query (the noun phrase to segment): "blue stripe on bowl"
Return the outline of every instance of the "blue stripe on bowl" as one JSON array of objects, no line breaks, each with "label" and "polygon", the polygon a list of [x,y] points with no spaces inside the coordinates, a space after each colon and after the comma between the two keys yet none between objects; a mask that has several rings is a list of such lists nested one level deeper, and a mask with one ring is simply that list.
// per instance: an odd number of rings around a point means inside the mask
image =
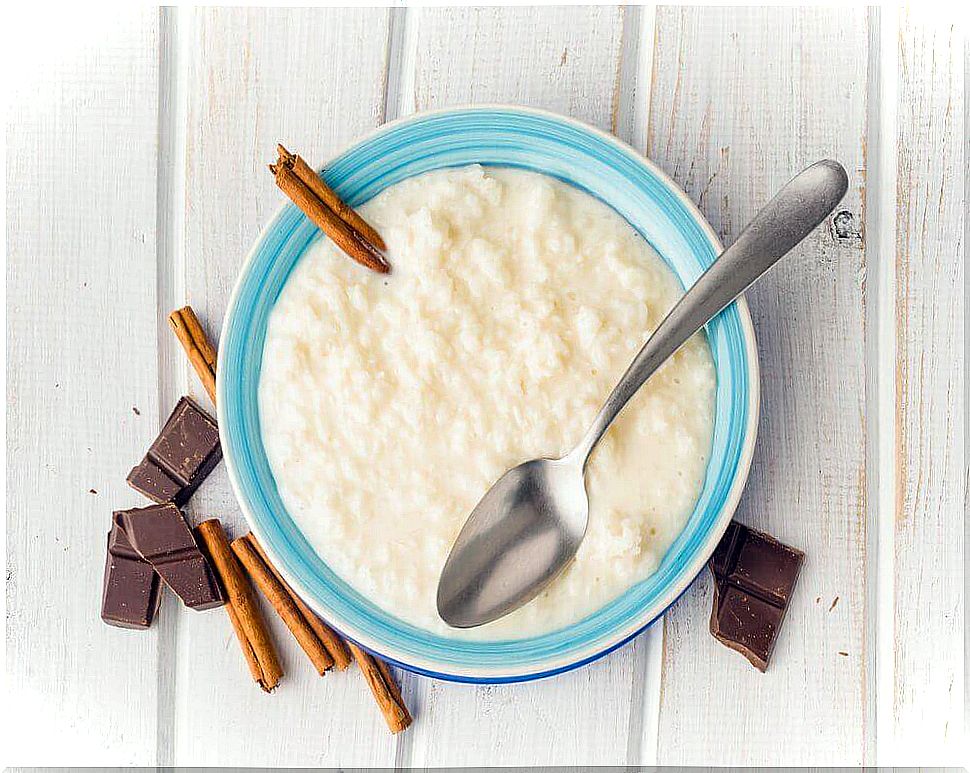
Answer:
[{"label": "blue stripe on bowl", "polygon": [[[730,518],[747,474],[757,414],[757,362],[749,316],[743,303],[733,304],[707,326],[717,373],[715,432],[705,483],[693,513],[654,574],[590,616],[562,630],[527,639],[482,642],[447,638],[418,628],[389,614],[343,581],[316,554],[288,514],[278,494],[261,439],[257,392],[268,317],[291,271],[318,231],[294,205],[285,205],[260,236],[240,276],[227,312],[219,353],[219,414],[223,447],[232,482],[247,518],[282,572],[316,609],[347,635],[406,668],[455,680],[496,682],[535,678],[581,665],[619,646],[659,616],[699,571]],[[595,130],[551,114],[515,108],[481,107],[419,115],[387,126],[344,152],[325,167],[325,179],[354,207],[405,178],[431,170],[475,163],[517,167],[555,176],[607,202],[652,244],[686,287],[691,285],[718,253],[718,242],[700,215],[670,181],[626,146]]]}]

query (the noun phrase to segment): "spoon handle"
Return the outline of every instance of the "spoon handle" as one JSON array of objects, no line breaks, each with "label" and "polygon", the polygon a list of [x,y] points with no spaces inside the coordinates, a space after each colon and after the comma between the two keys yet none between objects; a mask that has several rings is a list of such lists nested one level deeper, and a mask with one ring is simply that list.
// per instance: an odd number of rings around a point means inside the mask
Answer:
[{"label": "spoon handle", "polygon": [[812,165],[790,180],[756,215],[731,246],[722,253],[672,309],[645,344],[615,387],[584,438],[570,456],[585,465],[589,455],[621,410],[651,375],[695,333],[737,297],[810,233],[829,215],[845,194],[848,184],[846,172],[840,164],[831,160],[823,160]]}]

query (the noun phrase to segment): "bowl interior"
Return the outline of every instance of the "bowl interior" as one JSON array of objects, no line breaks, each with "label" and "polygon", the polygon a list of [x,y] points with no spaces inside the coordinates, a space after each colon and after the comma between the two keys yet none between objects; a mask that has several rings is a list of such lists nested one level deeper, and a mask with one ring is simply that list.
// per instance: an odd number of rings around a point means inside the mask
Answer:
[{"label": "bowl interior", "polygon": [[[452,639],[422,630],[389,614],[338,577],[317,555],[291,519],[280,498],[262,444],[257,396],[267,319],[291,271],[318,231],[294,205],[286,204],[264,230],[241,273],[227,314],[219,351],[219,414],[224,452],[234,488],[252,528],[299,592],[343,633],[405,667],[447,678],[476,681],[505,681],[546,675],[584,663],[628,640],[663,612],[700,570],[729,519],[747,474],[757,397],[756,365],[750,321],[743,305],[733,304],[707,327],[717,375],[714,441],[703,490],[684,530],[670,548],[657,572],[590,616],[564,629],[528,639],[484,642]],[[717,241],[687,199],[660,173],[620,142],[573,121],[538,112],[498,108],[473,108],[421,115],[385,127],[331,161],[324,173],[329,184],[353,207],[402,179],[435,169],[476,163],[518,167],[557,177],[607,202],[649,241],[686,287],[691,285],[718,253]]]}]

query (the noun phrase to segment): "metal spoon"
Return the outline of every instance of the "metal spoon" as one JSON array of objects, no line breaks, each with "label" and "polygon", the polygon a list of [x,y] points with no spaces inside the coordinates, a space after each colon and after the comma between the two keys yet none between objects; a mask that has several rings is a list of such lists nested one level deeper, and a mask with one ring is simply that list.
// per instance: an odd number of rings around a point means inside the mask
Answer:
[{"label": "metal spoon", "polygon": [[492,486],[472,512],[454,544],[440,577],[437,595],[438,614],[450,625],[461,628],[478,626],[501,617],[532,599],[561,572],[575,555],[586,532],[589,508],[584,475],[589,456],[621,410],[651,375],[693,335],[816,228],[833,210],[847,190],[848,180],[844,168],[836,161],[824,160],[810,166],[786,184],[696,282],[659,325],[615,387],[584,438],[574,450],[560,459],[534,459],[509,470]]}]

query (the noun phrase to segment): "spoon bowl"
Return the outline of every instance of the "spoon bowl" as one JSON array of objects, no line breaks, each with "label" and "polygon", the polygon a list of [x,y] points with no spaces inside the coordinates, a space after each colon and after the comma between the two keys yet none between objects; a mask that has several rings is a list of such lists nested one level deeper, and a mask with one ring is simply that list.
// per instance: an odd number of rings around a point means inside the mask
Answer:
[{"label": "spoon bowl", "polygon": [[459,628],[473,627],[503,616],[535,595],[534,588],[543,588],[567,566],[585,536],[589,507],[581,464],[568,457],[561,459],[534,459],[508,470],[489,490],[473,511],[456,540],[453,551],[460,551],[466,560],[448,562],[438,585],[437,604],[439,614],[449,625]]}]

